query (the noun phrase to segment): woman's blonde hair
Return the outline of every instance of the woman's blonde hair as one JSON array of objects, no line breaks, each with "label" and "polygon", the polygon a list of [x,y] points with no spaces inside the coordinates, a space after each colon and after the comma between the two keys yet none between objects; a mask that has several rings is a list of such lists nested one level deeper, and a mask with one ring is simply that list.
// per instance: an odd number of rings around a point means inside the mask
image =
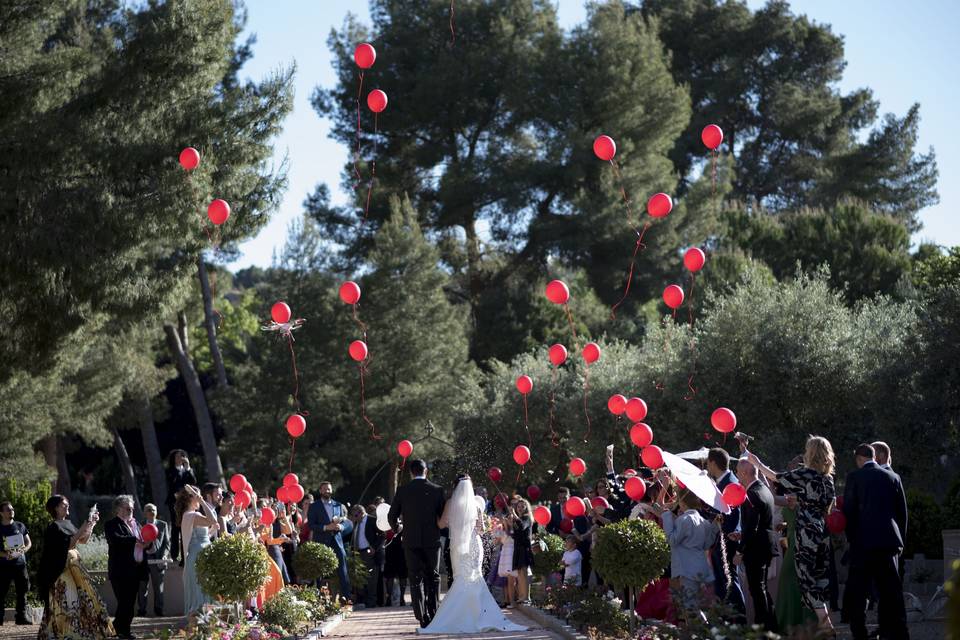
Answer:
[{"label": "woman's blonde hair", "polygon": [[835,457],[834,452],[830,443],[827,439],[821,436],[809,436],[806,442],[804,458],[804,464],[808,467],[813,469],[825,475],[833,475],[835,467]]}]

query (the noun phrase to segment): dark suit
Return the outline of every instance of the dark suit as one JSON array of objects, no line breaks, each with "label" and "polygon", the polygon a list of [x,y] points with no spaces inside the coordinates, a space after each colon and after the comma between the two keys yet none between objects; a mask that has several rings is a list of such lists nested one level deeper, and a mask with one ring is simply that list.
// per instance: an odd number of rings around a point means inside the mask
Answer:
[{"label": "dark suit", "polygon": [[[367,568],[368,578],[366,585],[358,585],[363,591],[365,607],[370,608],[383,604],[382,600],[378,601],[383,595],[382,588],[378,588],[379,583],[382,579],[382,575],[385,556],[385,537],[376,525],[376,518],[366,515],[362,520],[354,525],[353,538],[353,547],[359,554]],[[361,540],[360,534],[363,530],[365,540]]]},{"label": "dark suit", "polygon": [[[741,616],[745,618],[746,612],[745,600],[737,568],[732,561],[738,549],[738,543],[727,538],[728,534],[738,531],[740,524],[740,507],[730,509],[730,513],[723,516],[721,531],[718,535],[716,543],[711,551],[711,561],[715,576],[714,587],[716,596],[719,600],[728,604]],[[717,487],[722,492],[730,483],[739,484],[732,472],[728,471],[717,480]],[[721,536],[725,538],[726,554],[726,562],[730,576],[730,581],[728,586],[724,565],[720,541]]]},{"label": "dark suit", "polygon": [[854,640],[861,640],[867,637],[865,619],[866,599],[871,585],[876,583],[879,599],[880,625],[885,638],[904,639],[909,637],[902,589],[896,560],[902,551],[907,529],[907,511],[905,495],[899,476],[870,461],[846,477],[843,511],[846,518],[846,536],[850,544],[849,559],[851,569],[846,588],[848,592],[845,602],[849,605],[848,615]]},{"label": "dark suit", "polygon": [[348,569],[343,541],[343,535],[350,536],[353,530],[353,525],[347,518],[347,513],[343,505],[334,500],[330,499],[330,505],[333,517],[343,517],[342,531],[325,531],[324,527],[332,523],[322,499],[314,502],[310,507],[308,513],[308,524],[311,531],[312,540],[326,545],[332,549],[337,557],[339,562],[338,573],[340,584],[340,595],[346,598],[350,598],[352,592],[348,573]]},{"label": "dark suit", "polygon": [[164,599],[164,581],[166,561],[170,547],[170,540],[168,523],[158,519],[153,524],[158,528],[158,535],[155,541],[145,549],[145,557],[147,561],[149,574],[149,580],[145,577],[141,580],[138,598],[138,616],[146,616],[146,606],[149,584],[152,583],[154,596],[154,614],[159,617],[163,617]]},{"label": "dark suit", "polygon": [[778,534],[772,529],[774,502],[772,492],[759,480],[752,483],[747,490],[747,498],[741,508],[741,535],[740,548],[747,577],[748,584],[754,605],[755,623],[764,625],[767,630],[776,630],[776,621],[772,600],[767,589],[767,572],[772,559],[778,554]]},{"label": "dark suit", "polygon": [[445,504],[444,490],[439,486],[422,478],[413,480],[398,489],[388,515],[391,526],[397,531],[400,518],[403,524],[403,543],[408,570],[415,618],[423,625],[431,620],[436,612],[439,589],[440,532],[437,521],[442,514]]},{"label": "dark suit", "polygon": [[108,545],[108,576],[117,601],[114,624],[117,635],[121,637],[130,636],[130,627],[134,614],[134,610],[140,583],[148,574],[145,558],[138,563],[135,559],[135,547],[139,539],[125,522],[117,516],[105,523],[105,534]]}]

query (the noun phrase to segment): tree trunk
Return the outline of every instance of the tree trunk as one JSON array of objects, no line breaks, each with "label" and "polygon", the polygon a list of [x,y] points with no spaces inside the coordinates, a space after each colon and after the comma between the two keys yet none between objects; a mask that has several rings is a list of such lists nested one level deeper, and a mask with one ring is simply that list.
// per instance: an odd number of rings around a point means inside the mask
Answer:
[{"label": "tree trunk", "polygon": [[216,325],[212,294],[205,263],[202,257],[198,260],[198,271],[204,307],[204,324],[206,329],[211,355],[216,372],[218,388],[226,388],[228,383],[223,360],[220,352],[216,335]]},{"label": "tree trunk", "polygon": [[141,512],[141,508],[137,490],[135,474],[125,445],[121,438],[118,430],[114,427],[112,431],[114,438],[114,447],[120,466],[123,481],[126,492],[133,497],[135,515],[139,519]]},{"label": "tree trunk", "polygon": [[207,405],[205,396],[195,369],[188,355],[184,350],[176,330],[171,324],[165,324],[164,329],[168,347],[176,362],[179,371],[184,380],[193,409],[200,437],[205,459],[207,481],[223,484],[223,470],[218,451],[212,423]]},{"label": "tree trunk", "polygon": [[66,461],[62,438],[54,433],[41,440],[41,448],[47,465],[57,470],[57,476],[51,485],[52,492],[69,497],[72,492],[72,488]]},{"label": "tree trunk", "polygon": [[189,334],[187,317],[185,311],[180,311],[178,314],[178,334],[183,348],[185,352],[189,353]]},{"label": "tree trunk", "polygon": [[[138,419],[149,475],[152,500],[157,507],[160,513],[164,513],[166,509],[167,487],[155,426],[150,399],[144,394],[138,401]],[[173,514],[167,514],[168,519]]]}]

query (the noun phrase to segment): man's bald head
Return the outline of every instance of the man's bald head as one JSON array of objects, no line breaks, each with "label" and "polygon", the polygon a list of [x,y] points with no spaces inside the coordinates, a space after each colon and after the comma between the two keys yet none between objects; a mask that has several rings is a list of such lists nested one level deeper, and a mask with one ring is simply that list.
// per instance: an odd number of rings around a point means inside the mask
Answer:
[{"label": "man's bald head", "polygon": [[736,469],[736,474],[740,483],[746,487],[750,485],[758,476],[758,472],[757,468],[753,463],[746,459],[741,459],[738,463]]},{"label": "man's bald head", "polygon": [[875,459],[877,463],[881,465],[892,464],[890,447],[884,442],[879,441],[871,443],[875,453]]}]

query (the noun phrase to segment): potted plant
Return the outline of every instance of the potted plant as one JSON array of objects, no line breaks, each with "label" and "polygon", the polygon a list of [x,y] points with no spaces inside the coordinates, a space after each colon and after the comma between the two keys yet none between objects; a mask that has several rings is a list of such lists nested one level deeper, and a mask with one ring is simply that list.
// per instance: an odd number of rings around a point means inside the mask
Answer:
[{"label": "potted plant", "polygon": [[220,537],[201,551],[197,558],[196,569],[199,583],[203,591],[226,603],[242,603],[252,596],[264,585],[269,575],[269,561],[263,546],[246,536],[238,535]]}]

